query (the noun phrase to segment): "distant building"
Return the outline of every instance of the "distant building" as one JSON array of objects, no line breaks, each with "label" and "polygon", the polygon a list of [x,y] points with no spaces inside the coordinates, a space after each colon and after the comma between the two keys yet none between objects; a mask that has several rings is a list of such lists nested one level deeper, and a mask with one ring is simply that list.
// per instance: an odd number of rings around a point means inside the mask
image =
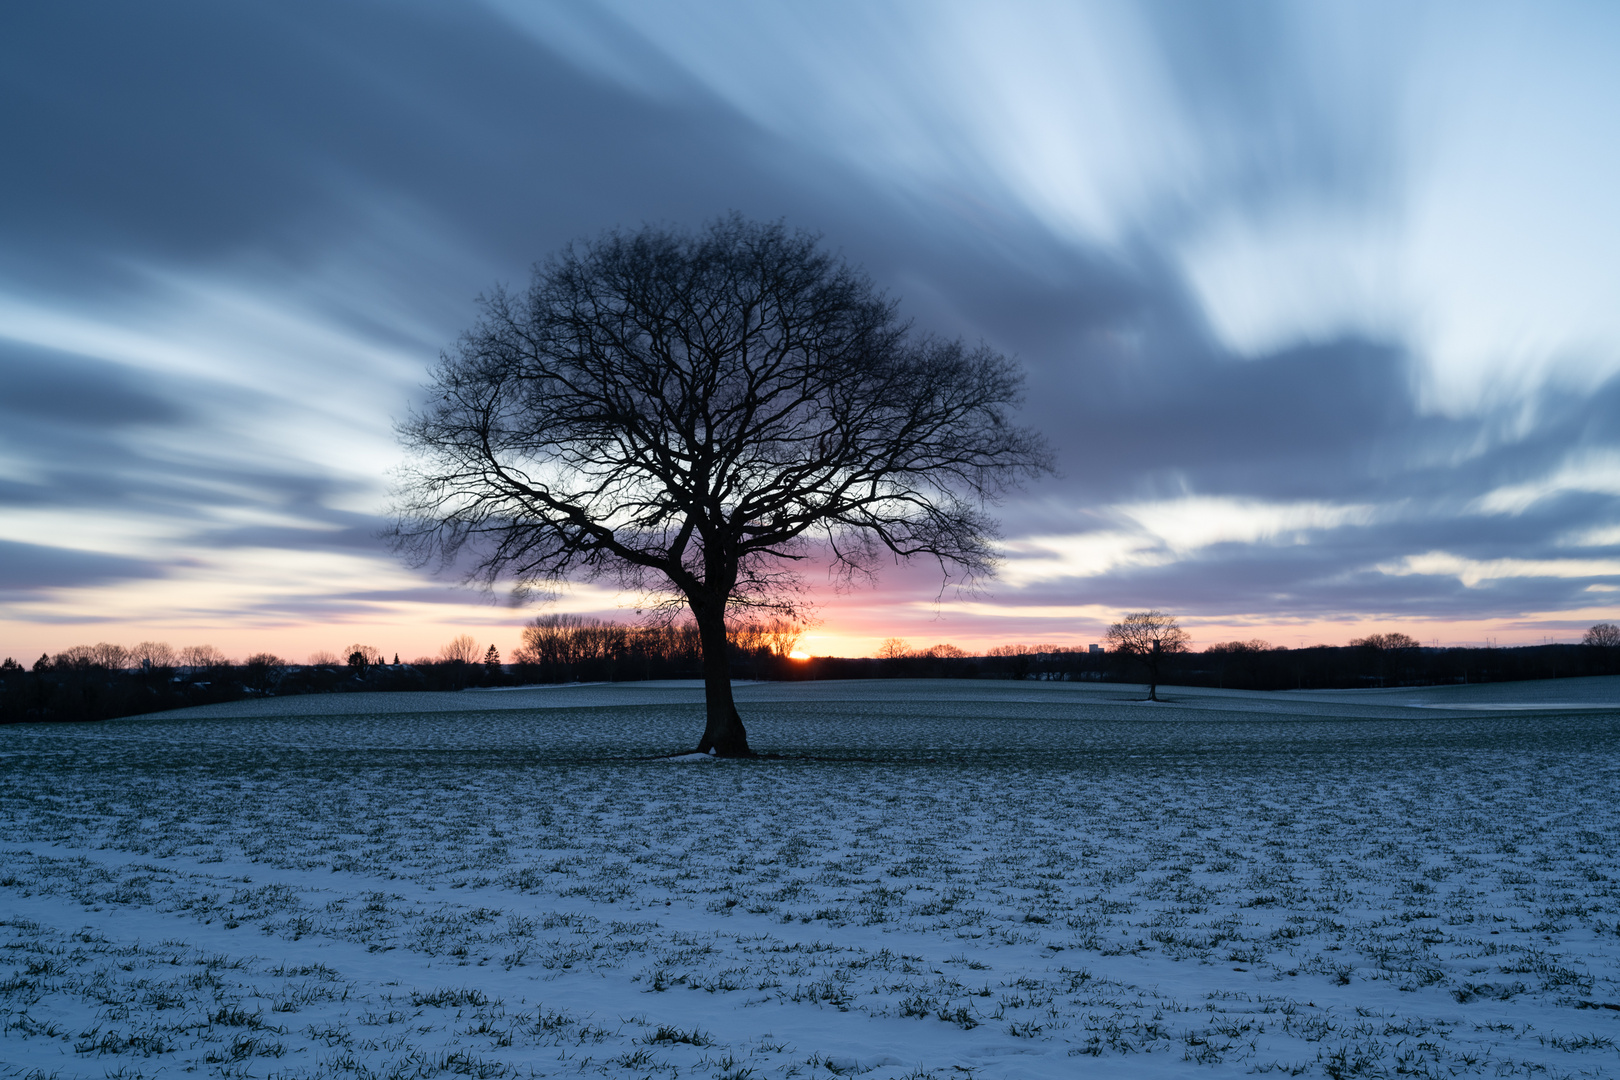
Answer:
[{"label": "distant building", "polygon": [[1090,644],[1088,651],[1094,654],[1101,653],[1104,651],[1102,646],[1099,644]]}]

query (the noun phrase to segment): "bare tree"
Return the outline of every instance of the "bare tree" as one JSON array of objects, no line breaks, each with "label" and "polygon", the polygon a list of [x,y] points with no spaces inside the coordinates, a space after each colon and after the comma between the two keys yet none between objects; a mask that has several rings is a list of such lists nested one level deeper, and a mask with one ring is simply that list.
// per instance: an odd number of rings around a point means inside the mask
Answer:
[{"label": "bare tree", "polygon": [[806,629],[804,623],[780,618],[772,618],[759,624],[763,643],[772,655],[779,658],[788,658],[796,652]]},{"label": "bare tree", "polygon": [[620,655],[626,648],[630,635],[629,628],[597,618],[567,613],[551,613],[534,618],[522,631],[520,647],[512,654],[515,663],[531,665],[571,666],[587,660],[599,660]]},{"label": "bare tree", "polygon": [[657,623],[632,626],[574,614],[554,613],[538,616],[522,629],[519,647],[512,652],[513,664],[546,668],[551,675],[580,676],[580,665],[590,665],[604,672],[602,665],[625,663],[685,664],[699,655],[695,629],[690,622]]},{"label": "bare tree", "polygon": [[1620,627],[1613,623],[1601,622],[1590,627],[1583,636],[1582,642],[1584,645],[1602,648],[1620,648]]},{"label": "bare tree", "polygon": [[177,655],[174,649],[165,642],[140,642],[130,650],[129,661],[132,665],[148,672],[171,669],[176,665]]},{"label": "bare tree", "polygon": [[230,663],[229,658],[220,650],[213,645],[191,645],[180,649],[178,655],[180,665],[195,674],[213,668],[224,667]]},{"label": "bare tree", "polygon": [[961,648],[949,643],[940,643],[921,651],[920,655],[932,659],[965,659],[968,654]]},{"label": "bare tree", "polygon": [[879,645],[876,655],[882,659],[895,660],[905,658],[913,654],[907,642],[903,639],[892,637],[883,640]]},{"label": "bare tree", "polygon": [[1372,634],[1362,638],[1352,639],[1348,646],[1378,651],[1409,651],[1421,648],[1420,641],[1403,632],[1390,632],[1381,634]]},{"label": "bare tree", "polygon": [[764,620],[735,623],[729,629],[728,636],[732,645],[744,653],[756,653],[763,652],[778,658],[786,658],[795,650],[805,631],[802,623],[778,617]]},{"label": "bare tree", "polygon": [[1398,679],[1401,673],[1401,665],[1410,663],[1419,653],[1421,646],[1418,640],[1402,632],[1390,632],[1353,639],[1349,642],[1350,647],[1359,649],[1376,665],[1376,677],[1380,687],[1385,685],[1390,667],[1395,666]]},{"label": "bare tree", "polygon": [[1588,629],[1583,636],[1582,642],[1596,657],[1600,670],[1616,671],[1620,669],[1620,627],[1611,622],[1599,622]]},{"label": "bare tree", "polygon": [[243,675],[248,686],[253,689],[263,692],[273,689],[285,670],[286,661],[272,653],[264,652],[251,655],[243,662]]},{"label": "bare tree", "polygon": [[1150,700],[1157,701],[1156,691],[1163,659],[1167,656],[1185,652],[1190,644],[1190,636],[1180,628],[1175,617],[1157,610],[1126,613],[1121,621],[1111,625],[1104,636],[1110,651],[1133,658],[1143,665],[1148,676]]},{"label": "bare tree", "polygon": [[384,664],[385,658],[381,651],[373,646],[357,643],[346,646],[342,651],[343,662],[357,673],[364,674],[368,669]]},{"label": "bare tree", "polygon": [[476,639],[467,634],[461,634],[442,646],[439,653],[439,661],[469,665],[477,663],[480,659],[480,651]]},{"label": "bare tree", "polygon": [[124,647],[113,643],[102,642],[94,645],[73,646],[52,658],[53,666],[63,669],[77,668],[82,669],[98,668],[108,670],[124,670],[130,663],[130,651]]},{"label": "bare tree", "polygon": [[1018,643],[991,647],[986,654],[992,657],[1008,657],[1035,656],[1059,652],[1061,647],[1055,644],[1045,643],[1032,645],[1023,643]]},{"label": "bare tree", "polygon": [[751,752],[732,697],[726,640],[729,609],[740,606],[791,618],[804,608],[795,563],[824,551],[845,576],[868,577],[883,557],[934,559],[946,582],[971,583],[994,570],[993,523],[983,508],[1009,485],[1050,468],[1042,438],[1010,421],[1022,384],[1014,363],[991,350],[917,335],[861,273],[820,249],[815,237],[732,215],[694,234],[651,227],[573,245],[539,267],[522,296],[499,290],[483,301],[483,318],[433,370],[430,404],[399,427],[412,458],[397,487],[392,540],[415,563],[457,564],[484,585],[510,584],[519,595],[570,580],[611,578],[668,616],[689,607],[702,643],[708,721],[698,749],[731,756]]}]

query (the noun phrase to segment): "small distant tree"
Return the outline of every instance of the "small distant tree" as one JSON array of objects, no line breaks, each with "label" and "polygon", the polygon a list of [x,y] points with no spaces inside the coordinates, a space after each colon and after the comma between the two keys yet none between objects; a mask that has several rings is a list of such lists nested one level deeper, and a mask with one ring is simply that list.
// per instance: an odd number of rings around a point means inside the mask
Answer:
[{"label": "small distant tree", "polygon": [[1392,652],[1414,650],[1421,648],[1420,641],[1400,631],[1380,634],[1373,634],[1362,638],[1352,639],[1349,643],[1351,647],[1357,647],[1375,651]]},{"label": "small distant tree", "polygon": [[899,660],[911,655],[911,650],[907,642],[903,639],[890,637],[884,640],[879,646],[876,654],[879,658],[887,660]]},{"label": "small distant tree", "polygon": [[92,645],[81,645],[72,647],[52,658],[51,666],[64,670],[76,670],[101,669],[111,671],[125,670],[130,661],[130,651],[124,647],[116,644],[103,642]]},{"label": "small distant tree", "polygon": [[487,675],[492,678],[499,676],[501,672],[501,659],[500,654],[495,645],[491,644],[485,654],[483,660],[483,664]]},{"label": "small distant tree", "polygon": [[781,618],[737,623],[728,630],[728,637],[732,645],[746,654],[763,652],[778,658],[784,658],[793,652],[804,632],[804,627],[795,621]]},{"label": "small distant tree", "polygon": [[1595,653],[1597,658],[1597,669],[1601,671],[1614,671],[1620,668],[1620,626],[1610,622],[1600,622],[1589,628],[1583,636],[1582,643]]},{"label": "small distant tree", "polygon": [[338,657],[332,652],[325,650],[319,650],[309,655],[307,663],[312,667],[337,667],[340,662]]},{"label": "small distant tree", "polygon": [[766,644],[772,654],[779,658],[787,658],[796,651],[805,633],[806,628],[802,623],[779,618],[775,618],[764,622],[764,635]]},{"label": "small distant tree", "polygon": [[1613,649],[1620,648],[1620,626],[1609,622],[1600,622],[1590,627],[1583,636],[1582,643],[1589,646],[1607,649]]},{"label": "small distant tree", "polygon": [[1394,668],[1398,678],[1403,665],[1410,663],[1421,649],[1420,641],[1400,631],[1371,635],[1349,641],[1350,646],[1361,650],[1375,664],[1377,678],[1381,687],[1385,685],[1389,671]]},{"label": "small distant tree", "polygon": [[381,666],[384,662],[384,657],[381,651],[373,646],[361,644],[352,644],[344,647],[343,654],[346,663],[350,666],[357,668],[362,672],[372,667]]},{"label": "small distant tree", "polygon": [[177,661],[177,654],[171,646],[164,642],[142,642],[130,649],[130,663],[146,672],[161,672],[174,667]]},{"label": "small distant tree", "polygon": [[344,663],[355,676],[363,676],[372,668],[380,666],[384,663],[384,657],[380,650],[372,646],[357,643],[346,646],[342,653]]},{"label": "small distant tree", "polygon": [[286,667],[286,662],[281,658],[266,651],[249,656],[243,663],[244,682],[252,689],[263,692],[274,688],[279,681]]},{"label": "small distant tree", "polygon": [[1175,617],[1155,609],[1143,612],[1127,613],[1120,622],[1111,625],[1104,636],[1111,652],[1130,658],[1141,665],[1146,672],[1149,684],[1149,700],[1157,701],[1156,688],[1159,682],[1162,664],[1166,657],[1187,651],[1191,638],[1179,626]]},{"label": "small distant tree", "polygon": [[208,670],[227,666],[230,662],[222,651],[211,645],[194,645],[185,647],[178,651],[178,659],[181,666],[194,674]]},{"label": "small distant tree", "polygon": [[472,665],[478,663],[481,654],[474,637],[462,633],[440,648],[439,661],[453,664]]}]

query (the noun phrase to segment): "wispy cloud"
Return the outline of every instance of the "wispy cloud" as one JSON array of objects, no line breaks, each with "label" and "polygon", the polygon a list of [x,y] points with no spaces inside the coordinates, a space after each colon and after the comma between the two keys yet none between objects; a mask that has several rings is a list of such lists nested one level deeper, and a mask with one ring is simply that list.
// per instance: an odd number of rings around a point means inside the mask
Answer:
[{"label": "wispy cloud", "polygon": [[[10,156],[29,165],[0,173],[0,652],[64,625],[215,625],[278,634],[324,623],[437,627],[525,617],[400,568],[376,538],[397,449],[391,434],[431,361],[473,318],[475,297],[571,239],[622,223],[692,223],[733,208],[815,229],[898,298],[923,329],[981,339],[1018,356],[1031,374],[1025,416],[1057,443],[1063,474],[1000,508],[1009,555],[997,594],[949,610],[982,632],[1054,639],[1127,607],[1160,605],[1256,627],[1416,617],[1527,628],[1604,611],[1620,543],[1620,310],[1607,294],[1620,275],[1620,25],[1607,9],[1340,5],[1004,5],[512,4],[396,10],[383,24],[363,5],[107,8],[90,23],[38,4],[0,15],[0,71]],[[874,596],[828,598],[828,616],[862,621],[942,609],[925,574],[895,571]],[[586,590],[568,601],[612,610],[615,598]]]},{"label": "wispy cloud", "polygon": [[1503,558],[1483,560],[1468,558],[1441,551],[1432,551],[1421,554],[1407,556],[1397,562],[1379,565],[1380,572],[1401,577],[1416,575],[1454,577],[1468,588],[1475,588],[1484,583],[1504,579],[1562,578],[1587,580],[1603,577],[1620,577],[1620,558],[1606,559],[1529,559]]}]

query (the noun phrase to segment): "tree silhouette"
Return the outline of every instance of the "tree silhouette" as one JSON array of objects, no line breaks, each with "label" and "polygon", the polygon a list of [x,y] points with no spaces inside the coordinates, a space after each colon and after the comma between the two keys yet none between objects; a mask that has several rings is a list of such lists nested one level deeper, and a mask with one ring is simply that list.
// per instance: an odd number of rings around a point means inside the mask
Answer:
[{"label": "tree silhouette", "polygon": [[904,639],[892,637],[883,640],[879,646],[876,654],[880,659],[895,660],[904,658],[912,654],[912,650]]},{"label": "tree silhouette", "polygon": [[1389,632],[1353,639],[1349,643],[1350,647],[1359,649],[1374,663],[1379,686],[1385,686],[1390,668],[1394,665],[1397,679],[1402,675],[1402,665],[1409,664],[1420,652],[1421,646],[1418,640],[1402,632]]},{"label": "tree silhouette", "polygon": [[479,652],[476,639],[467,634],[460,634],[441,647],[439,653],[439,661],[452,664],[471,665],[479,661]]},{"label": "tree silhouette", "polygon": [[1601,622],[1590,627],[1583,636],[1582,643],[1586,645],[1601,648],[1620,648],[1620,627],[1613,623]]},{"label": "tree silhouette", "polygon": [[1596,655],[1600,670],[1613,670],[1620,669],[1620,627],[1611,622],[1599,622],[1590,627],[1583,636],[1582,643]]},{"label": "tree silhouette", "polygon": [[433,369],[429,404],[399,427],[411,457],[396,491],[394,543],[412,562],[457,565],[484,585],[510,584],[518,595],[571,580],[610,578],[667,617],[690,608],[701,642],[708,717],[698,749],[731,756],[751,752],[730,688],[726,618],[738,606],[792,618],[805,606],[794,564],[822,554],[846,577],[869,576],[883,557],[935,559],[945,582],[969,583],[992,572],[994,524],[983,507],[1011,484],[1050,468],[1044,441],[1009,419],[1022,385],[1015,364],[993,351],[916,334],[858,271],[820,249],[815,237],[732,215],[694,234],[651,227],[573,245],[540,266],[522,296],[498,290],[482,302],[483,317]]},{"label": "tree silhouette", "polygon": [[1121,621],[1110,626],[1104,637],[1112,651],[1133,658],[1143,666],[1148,676],[1149,686],[1149,700],[1157,701],[1156,691],[1163,659],[1167,656],[1187,651],[1191,639],[1179,626],[1174,617],[1157,610],[1142,612],[1127,613]]},{"label": "tree silhouette", "polygon": [[242,674],[247,686],[262,692],[273,688],[284,672],[287,661],[271,653],[263,652],[251,655],[243,662]]},{"label": "tree silhouette", "polygon": [[343,651],[346,663],[357,675],[363,675],[371,668],[383,665],[384,660],[383,654],[376,647],[355,643],[347,646]]}]

